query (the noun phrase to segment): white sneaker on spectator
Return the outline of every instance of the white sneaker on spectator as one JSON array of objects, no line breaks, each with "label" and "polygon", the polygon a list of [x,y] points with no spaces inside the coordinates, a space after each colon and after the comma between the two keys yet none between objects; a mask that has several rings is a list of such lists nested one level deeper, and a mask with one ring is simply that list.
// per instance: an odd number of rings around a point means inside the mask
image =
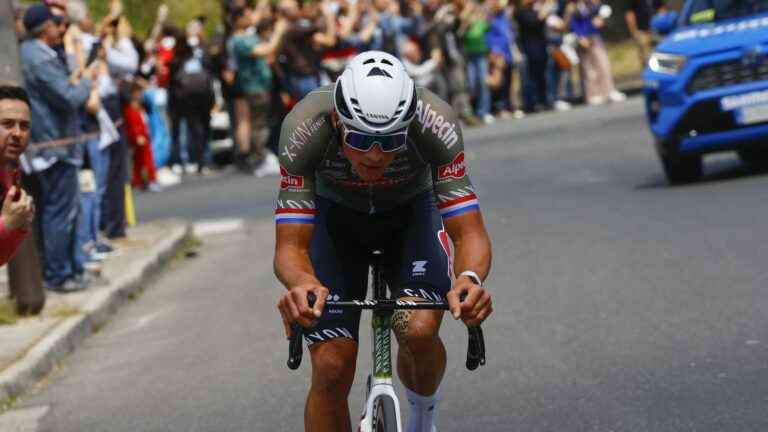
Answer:
[{"label": "white sneaker on spectator", "polygon": [[196,173],[198,170],[198,164],[196,163],[188,163],[184,165],[184,172],[188,174]]},{"label": "white sneaker on spectator", "polygon": [[157,170],[157,182],[160,186],[167,187],[175,185],[181,182],[180,174],[176,173],[167,167],[163,167]]},{"label": "white sneaker on spectator", "polygon": [[178,164],[175,164],[171,166],[171,170],[173,174],[179,175],[179,176],[183,174],[183,168],[182,166]]},{"label": "white sneaker on spectator", "polygon": [[272,153],[268,151],[267,155],[260,165],[254,170],[254,174],[257,178],[261,178],[267,176],[280,174],[280,167],[278,158]]},{"label": "white sneaker on spectator", "polygon": [[526,115],[524,111],[520,110],[516,110],[513,114],[513,117],[516,119],[522,119],[526,117]]},{"label": "white sneaker on spectator", "polygon": [[484,124],[488,125],[491,124],[495,122],[495,118],[490,114],[485,114],[482,119]]},{"label": "white sneaker on spectator", "polygon": [[609,93],[608,98],[611,102],[622,102],[626,100],[627,98],[626,94],[623,93],[617,90],[613,90],[613,91]]},{"label": "white sneaker on spectator", "polygon": [[152,182],[151,184],[150,182],[147,188],[150,192],[160,192],[163,190],[161,186],[156,182]]},{"label": "white sneaker on spectator", "polygon": [[599,96],[594,96],[588,99],[588,105],[601,105],[605,103],[606,101],[605,97]]},{"label": "white sneaker on spectator", "polygon": [[571,104],[565,101],[561,100],[558,100],[554,102],[554,106],[555,110],[560,111],[567,111],[571,109],[572,108]]}]

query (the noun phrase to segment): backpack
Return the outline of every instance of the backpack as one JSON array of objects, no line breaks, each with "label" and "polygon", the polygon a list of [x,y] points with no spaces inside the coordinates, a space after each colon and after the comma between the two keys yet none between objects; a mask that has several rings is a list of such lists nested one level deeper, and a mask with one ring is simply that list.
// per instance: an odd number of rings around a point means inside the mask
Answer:
[{"label": "backpack", "polygon": [[178,100],[180,106],[201,109],[210,109],[214,103],[214,99],[213,80],[210,73],[203,66],[201,61],[196,58],[191,58],[184,63],[179,70],[177,78],[178,88],[176,93]]}]

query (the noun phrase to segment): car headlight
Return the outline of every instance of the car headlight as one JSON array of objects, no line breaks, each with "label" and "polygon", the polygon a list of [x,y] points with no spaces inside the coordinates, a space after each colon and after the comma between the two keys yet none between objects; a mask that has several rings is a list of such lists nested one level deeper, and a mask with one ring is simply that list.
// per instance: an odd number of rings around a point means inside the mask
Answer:
[{"label": "car headlight", "polygon": [[648,65],[651,70],[658,73],[673,74],[677,74],[682,68],[687,60],[685,56],[655,52],[654,51],[649,60]]}]

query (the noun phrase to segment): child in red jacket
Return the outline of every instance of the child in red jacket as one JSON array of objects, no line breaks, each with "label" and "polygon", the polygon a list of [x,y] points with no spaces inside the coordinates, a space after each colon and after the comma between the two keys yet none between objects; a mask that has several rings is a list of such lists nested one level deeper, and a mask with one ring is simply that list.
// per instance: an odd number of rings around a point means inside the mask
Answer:
[{"label": "child in red jacket", "polygon": [[[137,188],[147,188],[151,191],[156,192],[160,191],[161,187],[157,184],[156,173],[151,144],[147,115],[143,103],[143,88],[137,81],[131,84],[129,103],[125,105],[124,110],[125,125],[129,143],[134,149],[132,185]],[[148,186],[143,177],[145,171],[146,173]]]}]

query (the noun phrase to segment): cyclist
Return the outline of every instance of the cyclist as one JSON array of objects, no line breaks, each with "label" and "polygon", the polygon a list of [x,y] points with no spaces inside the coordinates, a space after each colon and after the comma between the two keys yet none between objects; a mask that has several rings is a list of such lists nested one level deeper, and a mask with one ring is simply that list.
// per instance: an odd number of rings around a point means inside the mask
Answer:
[{"label": "cyclist", "polygon": [[[355,55],[335,84],[316,89],[296,105],[283,122],[279,147],[282,179],[276,206],[276,233],[275,274],[288,290],[277,303],[288,337],[294,322],[308,328],[305,336],[311,356],[312,378],[305,410],[305,428],[309,431],[350,431],[351,427],[347,401],[355,371],[360,313],[323,308],[326,300],[365,299],[370,251],[382,250],[384,275],[394,297],[409,300],[447,300],[452,316],[470,325],[478,325],[492,313],[491,295],[481,286],[490,269],[491,248],[476,196],[465,169],[461,128],[451,107],[427,89],[416,88],[399,59],[378,50]],[[396,311],[392,324],[399,346],[397,369],[412,407],[406,431],[432,432],[446,360],[445,348],[438,334],[443,311]],[[306,296],[311,292],[317,296],[317,303],[310,309]],[[452,263],[449,236],[456,250]],[[453,269],[460,275],[453,279]]]}]

